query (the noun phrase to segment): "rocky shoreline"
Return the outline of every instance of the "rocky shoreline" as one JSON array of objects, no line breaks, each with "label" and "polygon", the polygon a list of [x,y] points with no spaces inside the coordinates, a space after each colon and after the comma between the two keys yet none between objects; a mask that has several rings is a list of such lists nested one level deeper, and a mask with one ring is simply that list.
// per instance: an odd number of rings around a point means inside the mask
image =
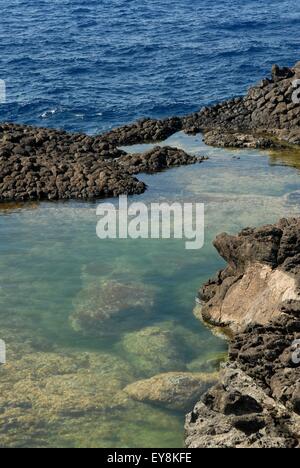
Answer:
[{"label": "rocky shoreline", "polygon": [[120,149],[104,137],[98,136],[94,137],[78,134],[69,134],[65,132],[12,124],[1,124],[0,129],[0,202],[37,200],[80,199],[89,199],[118,196],[124,194],[142,194],[146,189],[145,184],[131,175],[143,172],[150,173],[157,172],[172,167],[202,162],[204,158],[195,158],[176,148],[157,147],[147,153],[140,155],[129,155]]},{"label": "rocky shoreline", "polygon": [[[139,358],[138,368],[145,372],[145,380],[124,379],[116,384],[116,406],[129,402],[144,402],[185,412],[206,391],[203,397],[186,419],[186,444],[187,448],[208,447],[300,447],[300,370],[297,351],[297,342],[300,338],[300,219],[281,220],[277,225],[255,229],[247,228],[237,236],[220,235],[215,242],[216,248],[229,265],[203,287],[198,296],[202,305],[195,310],[196,316],[229,339],[229,360],[223,367],[220,375],[183,371],[179,356],[172,350],[169,331],[162,333],[154,327],[134,336],[128,335],[123,345],[129,354]],[[300,104],[294,98],[294,81],[300,79],[300,62],[292,68],[273,67],[271,76],[249,90],[246,96],[233,99],[185,117],[162,120],[145,119],[99,136],[90,136],[8,123],[0,124],[0,202],[71,199],[91,199],[142,193],[146,190],[146,185],[134,176],[141,173],[154,173],[171,168],[204,161],[206,157],[193,157],[176,148],[158,146],[144,154],[128,154],[118,148],[124,145],[161,142],[180,130],[190,134],[203,133],[206,144],[223,147],[274,149],[300,147]],[[119,320],[124,308],[124,296],[128,306],[136,308],[137,316],[146,303],[151,308],[153,292],[130,284],[103,283],[89,286],[84,293],[84,308],[76,307],[71,319],[72,328],[86,336],[98,336],[102,330]],[[144,340],[154,343],[155,351],[149,362],[149,346],[144,346]],[[91,412],[95,411],[89,394],[85,404]],[[106,291],[107,295],[101,294],[100,309],[95,313],[95,303],[99,304],[99,291]],[[70,412],[70,402],[66,401],[61,411]],[[70,400],[72,404],[81,395],[79,390]],[[145,365],[141,348],[146,350],[148,359]],[[107,402],[98,401],[96,407],[106,406]],[[80,374],[84,382],[87,373],[84,369]],[[158,354],[166,360],[166,364],[157,359]],[[132,343],[140,344],[136,352]],[[159,349],[168,349],[168,353],[162,353]],[[115,305],[109,292],[114,294]],[[218,380],[218,384],[206,390]],[[44,402],[44,393],[40,397]]]},{"label": "rocky shoreline", "polygon": [[202,110],[191,115],[183,117],[175,117],[163,120],[144,119],[98,136],[90,136],[82,134],[71,134],[63,131],[5,123],[0,125],[0,202],[36,200],[81,199],[90,199],[117,196],[123,194],[140,194],[146,190],[145,184],[132,176],[141,172],[157,172],[168,168],[197,163],[197,158],[190,156],[175,148],[158,148],[148,154],[129,155],[119,149],[120,146],[147,143],[155,143],[165,140],[176,132],[183,131],[189,134],[204,133],[205,142],[210,145],[239,148],[284,148],[288,145],[300,145],[300,101],[297,94],[295,100],[295,84],[300,77],[300,62],[292,68],[272,67],[272,78],[267,78],[250,90],[245,97],[239,97]]},{"label": "rocky shoreline", "polygon": [[195,313],[211,326],[224,331],[229,338],[229,361],[223,366],[218,384],[208,391],[186,419],[186,445],[190,448],[204,447],[231,448],[300,448],[300,248],[300,219],[283,219],[276,225],[242,231],[238,236],[220,235],[215,242],[215,246],[223,258],[228,262],[228,266],[202,288],[198,295],[202,304]]}]

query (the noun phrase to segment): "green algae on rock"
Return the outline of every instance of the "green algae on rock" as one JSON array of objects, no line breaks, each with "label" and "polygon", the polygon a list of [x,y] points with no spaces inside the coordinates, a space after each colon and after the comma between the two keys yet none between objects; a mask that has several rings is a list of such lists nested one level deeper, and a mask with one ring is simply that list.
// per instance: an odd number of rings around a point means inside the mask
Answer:
[{"label": "green algae on rock", "polygon": [[168,330],[163,329],[158,326],[152,326],[125,335],[122,341],[122,346],[130,361],[134,367],[140,374],[147,376],[169,371],[184,370],[185,366],[181,351],[172,333]]},{"label": "green algae on rock", "polygon": [[203,373],[193,373],[174,372],[157,375],[147,380],[139,381],[129,385],[124,390],[129,396],[138,401],[156,404],[172,410],[178,410],[182,411],[192,407],[199,398],[213,385],[217,382],[218,377],[218,373],[207,374]]},{"label": "green algae on rock", "polygon": [[135,283],[122,283],[112,280],[100,280],[91,283],[79,293],[75,303],[75,311],[70,317],[73,328],[77,331],[89,336],[106,336],[110,334],[116,335],[122,331],[130,329],[134,322],[135,325],[151,312],[154,305],[154,290],[147,285]]},{"label": "green algae on rock", "polygon": [[0,366],[0,448],[32,447],[36,448],[65,447],[111,447],[120,446],[124,447],[143,446],[182,446],[181,431],[182,419],[172,414],[167,414],[158,408],[154,409],[149,406],[130,399],[122,390],[127,385],[135,380],[131,367],[126,361],[112,353],[98,352],[77,352],[71,349],[67,350],[53,348],[51,352],[37,352],[36,348],[41,339],[30,339],[30,334],[23,333],[15,334],[13,330],[1,327],[1,331],[9,340],[8,348],[9,362],[4,366]]},{"label": "green algae on rock", "polygon": [[187,369],[191,372],[211,372],[219,370],[221,365],[227,361],[228,357],[228,353],[221,352],[219,353],[210,353],[205,356],[199,357],[187,364]]},{"label": "green algae on rock", "polygon": [[[50,352],[36,352],[35,348],[24,335],[24,342],[20,341],[20,336],[15,335],[13,346],[8,345],[8,353],[9,359],[6,365],[0,367],[0,404],[1,408],[0,419],[0,447],[8,447],[37,446],[46,447],[50,445],[49,434],[53,434],[70,419],[83,421],[109,411],[116,410],[126,405],[126,400],[118,398],[118,393],[129,383],[134,379],[130,366],[122,359],[111,354],[96,352],[81,353],[72,351],[54,350]],[[12,337],[11,330],[2,328],[2,332],[8,337]]]}]

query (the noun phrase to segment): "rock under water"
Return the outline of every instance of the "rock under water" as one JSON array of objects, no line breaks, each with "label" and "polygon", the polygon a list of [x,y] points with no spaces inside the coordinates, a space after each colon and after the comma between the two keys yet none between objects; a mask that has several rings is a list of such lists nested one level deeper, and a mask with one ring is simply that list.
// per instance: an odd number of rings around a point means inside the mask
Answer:
[{"label": "rock under water", "polygon": [[218,373],[208,374],[202,373],[172,372],[154,376],[150,379],[136,382],[127,386],[124,390],[130,397],[137,401],[155,404],[174,410],[184,411],[191,407],[205,392],[209,388],[217,381]]},{"label": "rock under water", "polygon": [[77,331],[88,336],[106,336],[120,334],[121,331],[126,331],[131,326],[135,326],[149,315],[154,304],[155,290],[149,286],[144,284],[132,283],[123,283],[113,280],[104,280],[95,280],[86,286],[78,295],[75,305],[75,309],[70,319],[73,328]]}]

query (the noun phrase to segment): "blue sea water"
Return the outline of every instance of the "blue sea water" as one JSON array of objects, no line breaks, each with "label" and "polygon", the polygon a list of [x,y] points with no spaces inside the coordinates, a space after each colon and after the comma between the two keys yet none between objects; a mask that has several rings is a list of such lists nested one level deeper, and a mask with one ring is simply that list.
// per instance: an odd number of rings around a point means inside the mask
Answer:
[{"label": "blue sea water", "polygon": [[7,82],[7,103],[0,106],[0,121],[6,120],[94,133],[146,116],[159,117],[184,114],[198,109],[203,105],[244,93],[248,86],[269,72],[272,64],[291,65],[299,59],[300,40],[299,36],[300,4],[298,0],[213,0],[146,0],[90,0],[86,2],[79,0],[0,0],[1,13],[0,24],[0,78]]},{"label": "blue sea water", "polygon": [[[156,362],[155,356],[180,355],[180,372],[214,371],[227,349],[226,343],[216,338],[193,316],[198,287],[224,265],[212,245],[212,239],[221,231],[238,232],[242,227],[276,221],[280,216],[299,216],[299,172],[293,168],[295,154],[269,154],[256,151],[230,151],[205,147],[201,138],[178,133],[163,143],[181,148],[191,154],[210,156],[206,164],[178,168],[158,174],[138,176],[148,185],[148,191],[136,199],[148,204],[154,201],[202,201],[206,207],[205,247],[199,252],[186,251],[180,242],[126,240],[102,242],[96,237],[96,203],[34,203],[26,205],[4,205],[0,207],[0,335],[7,343],[8,365],[0,367],[0,447],[181,447],[183,443],[184,412],[124,399],[124,386],[159,373],[174,370],[173,358]],[[7,84],[7,102],[0,105],[0,119],[94,133],[146,116],[159,118],[194,111],[205,105],[245,92],[248,86],[271,71],[271,64],[291,65],[300,59],[299,44],[300,1],[184,0],[149,0],[90,0],[84,4],[81,0],[0,0],[0,78]],[[150,313],[141,314],[141,324],[133,315],[128,330],[116,329],[112,337],[88,338],[72,327],[72,317],[78,306],[99,309],[99,289],[115,283],[138,284],[153,291],[154,308]],[[163,337],[153,341],[152,334]],[[120,301],[117,294],[111,301]]]}]

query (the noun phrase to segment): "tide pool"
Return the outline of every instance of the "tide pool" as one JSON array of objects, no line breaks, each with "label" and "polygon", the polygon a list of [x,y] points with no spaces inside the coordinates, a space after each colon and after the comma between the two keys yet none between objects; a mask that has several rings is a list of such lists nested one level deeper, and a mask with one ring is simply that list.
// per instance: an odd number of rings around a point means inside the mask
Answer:
[{"label": "tide pool", "polygon": [[[199,136],[193,137],[178,133],[162,144],[180,147],[191,154],[209,156],[210,160],[198,165],[178,168],[157,174],[139,176],[148,186],[147,192],[140,196],[130,197],[130,201],[141,201],[148,205],[154,202],[196,202],[205,204],[205,245],[200,251],[189,251],[182,240],[100,240],[96,234],[98,202],[34,203],[22,205],[0,204],[0,336],[7,344],[7,366],[0,366],[0,446],[21,447],[183,447],[184,413],[131,400],[122,390],[129,384],[165,372],[214,372],[227,352],[226,342],[212,335],[193,315],[196,294],[201,284],[223,267],[224,263],[212,246],[213,237],[224,231],[234,233],[245,227],[274,222],[283,217],[299,215],[299,170],[282,163],[283,154],[271,159],[268,153],[254,150],[232,151],[206,147]],[[103,311],[109,315],[121,308],[123,312],[103,324]],[[134,152],[148,150],[148,144],[129,149]],[[108,201],[117,205],[117,199]]]}]

